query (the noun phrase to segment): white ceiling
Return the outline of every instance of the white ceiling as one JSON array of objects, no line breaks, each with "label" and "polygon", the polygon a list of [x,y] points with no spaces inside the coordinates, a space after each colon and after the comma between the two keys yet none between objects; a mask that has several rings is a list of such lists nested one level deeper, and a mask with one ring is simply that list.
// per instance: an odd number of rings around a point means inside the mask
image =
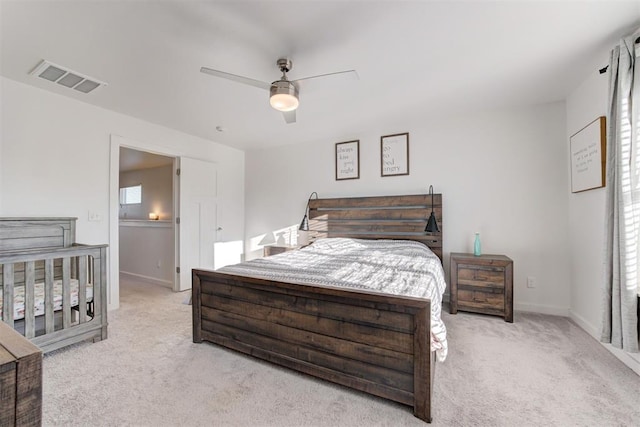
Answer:
[{"label": "white ceiling", "polygon": [[[564,99],[588,74],[603,66],[601,55],[615,40],[640,26],[640,1],[416,1],[109,1],[0,1],[0,72],[3,76],[69,97],[241,149],[328,140],[333,142],[351,137],[382,119],[392,122],[428,115],[552,102]],[[267,91],[199,73],[201,65],[269,82],[280,77],[274,61],[284,55],[295,62],[290,79],[355,68],[361,80],[301,93],[297,123],[289,125],[269,105]],[[105,82],[109,85],[84,95],[28,74],[43,58]]]}]

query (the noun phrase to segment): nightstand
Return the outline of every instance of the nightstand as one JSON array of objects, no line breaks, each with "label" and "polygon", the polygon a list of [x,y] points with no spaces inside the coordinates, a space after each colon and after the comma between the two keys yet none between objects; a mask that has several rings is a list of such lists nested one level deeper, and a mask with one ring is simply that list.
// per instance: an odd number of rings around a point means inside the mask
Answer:
[{"label": "nightstand", "polygon": [[513,322],[513,261],[505,255],[485,255],[477,256],[465,253],[451,253],[450,260],[450,314],[456,314],[458,310],[501,316],[508,322]]},{"label": "nightstand", "polygon": [[279,245],[275,244],[273,245],[267,245],[263,247],[264,251],[264,255],[265,257],[274,255],[282,253],[293,250],[299,249],[302,246],[296,245]]}]

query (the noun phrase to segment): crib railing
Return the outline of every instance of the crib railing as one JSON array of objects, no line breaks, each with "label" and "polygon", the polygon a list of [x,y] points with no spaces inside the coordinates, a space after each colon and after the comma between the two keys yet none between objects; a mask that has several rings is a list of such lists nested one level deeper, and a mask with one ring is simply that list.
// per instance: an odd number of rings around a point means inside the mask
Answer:
[{"label": "crib railing", "polygon": [[[80,340],[93,338],[95,340],[105,339],[107,334],[106,267],[106,245],[75,245],[68,247],[43,249],[14,252],[0,252],[0,267],[2,271],[0,285],[3,295],[2,320],[10,326],[16,328],[14,299],[16,286],[24,286],[24,319],[20,323],[24,322],[24,336],[47,352]],[[35,312],[36,283],[44,283],[44,329],[36,327],[38,317]],[[61,281],[62,293],[62,306],[56,314],[54,303],[54,284],[57,280]],[[71,298],[71,280],[78,280],[78,302],[72,305]],[[91,310],[88,310],[87,287],[90,283],[93,288]]]}]

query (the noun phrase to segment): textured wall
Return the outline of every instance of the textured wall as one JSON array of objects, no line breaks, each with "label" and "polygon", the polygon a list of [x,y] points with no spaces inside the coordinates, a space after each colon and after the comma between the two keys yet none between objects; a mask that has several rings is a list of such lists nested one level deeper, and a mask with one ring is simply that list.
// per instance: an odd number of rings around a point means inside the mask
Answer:
[{"label": "textured wall", "polygon": [[[448,254],[456,251],[470,252],[476,230],[481,234],[483,252],[509,255],[514,261],[514,292],[516,309],[567,315],[569,308],[569,264],[567,222],[567,195],[568,177],[564,102],[510,110],[431,117],[419,115],[374,123],[367,129],[355,130],[338,141],[327,141],[246,152],[246,248],[248,257],[260,256],[259,240],[267,233],[299,224],[310,192],[317,191],[321,197],[426,193],[432,183],[436,192],[443,193],[445,269],[449,267]],[[380,177],[380,135],[410,132],[410,176]],[[336,182],[334,174],[334,143],[360,139],[360,179]],[[527,275],[537,278],[537,288],[526,288]]]},{"label": "textured wall", "polygon": [[[2,77],[0,81],[2,92],[2,155],[0,171],[2,209],[0,216],[78,216],[77,241],[90,244],[109,243],[109,308],[117,308],[119,299],[118,276],[118,203],[116,199],[112,210],[110,199],[111,182],[118,182],[117,154],[114,174],[111,169],[114,159],[111,148],[114,134],[128,138],[120,139],[133,148],[153,147],[156,152],[173,156],[183,156],[215,162],[218,176],[218,224],[224,227],[224,232],[218,237],[224,241],[242,241],[244,233],[244,152],[220,144],[93,106],[89,104],[16,82]],[[89,213],[93,214],[94,221],[89,221]]]}]

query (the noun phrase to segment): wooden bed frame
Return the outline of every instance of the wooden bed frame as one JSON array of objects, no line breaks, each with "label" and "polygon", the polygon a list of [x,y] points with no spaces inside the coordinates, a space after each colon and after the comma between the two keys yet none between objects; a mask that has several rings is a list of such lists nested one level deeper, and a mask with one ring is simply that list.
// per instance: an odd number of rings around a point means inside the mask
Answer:
[{"label": "wooden bed frame", "polygon": [[[106,277],[107,263],[107,245],[83,245],[75,243],[75,218],[0,218],[0,290],[3,294],[3,322],[17,330],[46,353],[85,340],[99,341],[107,338],[107,282]],[[14,320],[14,291],[19,286],[25,287],[25,312],[23,321]],[[45,301],[45,313],[41,316],[35,316],[34,309],[34,283],[44,283]],[[63,292],[61,311],[54,311],[54,280],[61,280]],[[70,284],[72,279],[78,280],[78,304],[72,307]],[[93,302],[89,303],[86,296],[87,283],[93,284]]]},{"label": "wooden bed frame", "polygon": [[[311,375],[361,391],[412,406],[415,417],[431,422],[431,403],[436,354],[430,351],[430,325],[431,301],[417,298],[376,294],[355,290],[312,286],[299,283],[288,283],[193,269],[193,342],[209,341]],[[432,207],[430,195],[413,195],[311,200],[309,206],[310,228],[316,236],[414,240],[426,243],[442,260],[442,231],[430,234],[423,232]],[[433,208],[442,230],[442,195],[436,194]]]}]

